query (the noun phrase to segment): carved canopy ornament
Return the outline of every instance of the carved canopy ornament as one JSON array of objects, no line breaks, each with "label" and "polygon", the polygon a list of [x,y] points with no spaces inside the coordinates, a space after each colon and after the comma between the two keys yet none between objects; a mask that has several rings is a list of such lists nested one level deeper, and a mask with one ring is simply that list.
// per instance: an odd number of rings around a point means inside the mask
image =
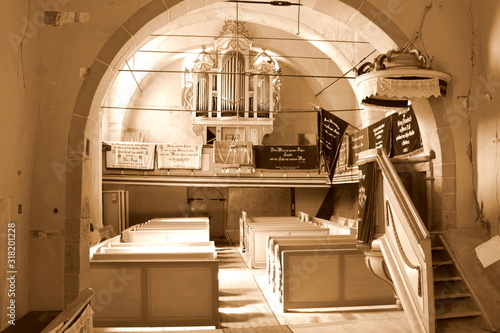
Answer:
[{"label": "carved canopy ornament", "polygon": [[373,62],[368,62],[361,65],[357,71],[357,77],[354,82],[358,89],[358,94],[362,99],[367,98],[375,98],[380,97],[412,100],[424,98],[444,96],[446,95],[447,84],[451,81],[451,74],[430,69],[433,58],[415,48],[411,48],[413,42],[418,35],[404,46],[396,50],[391,50],[376,57]]},{"label": "carved canopy ornament", "polygon": [[375,98],[379,97],[412,100],[417,99],[428,98],[432,96],[437,97],[446,95],[447,84],[451,81],[451,74],[430,69],[433,58],[415,48],[413,44],[417,38],[421,37],[421,32],[426,13],[431,9],[432,3],[426,6],[420,27],[413,38],[403,46],[398,49],[389,51],[376,57],[373,62],[368,62],[361,65],[357,70],[357,77],[355,81],[360,99],[369,98]]}]

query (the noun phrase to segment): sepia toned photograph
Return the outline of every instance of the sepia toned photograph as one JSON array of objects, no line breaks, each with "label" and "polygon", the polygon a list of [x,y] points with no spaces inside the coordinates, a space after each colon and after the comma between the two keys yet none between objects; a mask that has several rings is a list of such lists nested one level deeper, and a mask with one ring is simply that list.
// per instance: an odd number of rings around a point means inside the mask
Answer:
[{"label": "sepia toned photograph", "polygon": [[0,113],[0,296],[0,333],[138,333],[142,332],[299,333],[500,333],[500,45],[500,1],[492,0],[5,0],[0,2],[0,60],[4,70],[0,78],[3,107]]}]

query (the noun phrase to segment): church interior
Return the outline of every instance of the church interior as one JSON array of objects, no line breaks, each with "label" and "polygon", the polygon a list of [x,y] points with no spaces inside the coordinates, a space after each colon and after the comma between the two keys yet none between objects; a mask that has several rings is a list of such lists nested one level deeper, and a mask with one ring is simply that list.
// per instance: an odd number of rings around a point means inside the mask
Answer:
[{"label": "church interior", "polygon": [[5,70],[0,80],[5,108],[1,111],[0,132],[0,254],[0,332],[161,332],[165,331],[238,332],[458,332],[498,332],[500,328],[500,128],[500,69],[500,2],[493,0],[293,0],[289,1],[243,0],[26,0],[1,3],[1,62]]}]

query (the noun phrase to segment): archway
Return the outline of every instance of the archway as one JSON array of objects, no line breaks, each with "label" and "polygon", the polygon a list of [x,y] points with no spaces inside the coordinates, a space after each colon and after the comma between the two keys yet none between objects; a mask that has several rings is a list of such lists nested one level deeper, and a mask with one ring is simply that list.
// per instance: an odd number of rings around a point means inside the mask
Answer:
[{"label": "archway", "polygon": [[[166,22],[171,23],[203,8],[204,7],[188,6],[189,1],[173,0],[169,1],[155,0],[138,11],[118,28],[99,53],[82,85],[75,105],[69,137],[68,165],[66,196],[66,229],[78,226],[79,234],[77,250],[65,252],[65,268],[65,303],[70,302],[89,281],[83,277],[88,271],[88,248],[87,235],[91,219],[99,216],[101,209],[101,158],[100,149],[101,139],[100,106],[117,70],[121,67],[123,62],[154,32],[161,31]],[[312,8],[305,5],[301,15],[302,33],[311,37],[324,37],[328,32],[318,26],[319,18],[347,25],[355,32],[363,35],[373,48],[383,53],[407,41],[406,37],[390,18],[390,10],[377,8],[365,1],[360,7],[355,0],[334,1],[328,0],[320,0],[315,2]],[[424,146],[427,151],[432,149],[437,153],[434,167],[438,169],[445,164],[454,164],[454,154],[443,154],[443,138],[451,139],[446,119],[434,115],[444,107],[438,99],[431,102],[425,100],[414,103],[414,109],[417,115],[423,135]],[[296,18],[295,13],[278,16],[269,15],[264,8],[247,11],[252,14],[247,19],[261,19],[278,29],[286,30]],[[351,65],[343,52],[338,52],[336,58],[337,64],[342,71],[349,70]],[[224,8],[230,13],[235,4],[218,3],[206,7],[214,13]],[[75,239],[66,236],[66,244],[75,244]],[[325,54],[334,54],[339,50],[325,49]],[[67,283],[76,279],[77,283]]]}]

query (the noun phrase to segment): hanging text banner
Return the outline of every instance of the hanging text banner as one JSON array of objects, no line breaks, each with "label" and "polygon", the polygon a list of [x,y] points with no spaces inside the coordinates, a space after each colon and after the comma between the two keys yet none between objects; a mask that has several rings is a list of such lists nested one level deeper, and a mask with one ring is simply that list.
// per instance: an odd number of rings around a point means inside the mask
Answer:
[{"label": "hanging text banner", "polygon": [[317,146],[255,146],[254,153],[255,151],[255,162],[256,168],[271,169],[317,169]]},{"label": "hanging text banner", "polygon": [[111,150],[106,152],[106,167],[109,168],[131,169],[144,170],[154,170],[154,164],[155,148],[156,144],[152,143],[137,143],[115,142],[108,144],[111,146]]},{"label": "hanging text banner", "polygon": [[386,117],[368,127],[369,143],[369,149],[378,148],[383,148],[386,153],[390,156],[392,148],[392,117]]},{"label": "hanging text banner", "polygon": [[349,136],[349,165],[355,165],[358,160],[358,156],[360,152],[364,151],[369,149],[369,139],[368,128],[365,128]]},{"label": "hanging text banner", "polygon": [[347,170],[349,160],[348,159],[349,154],[348,149],[348,142],[349,140],[348,135],[344,135],[339,151],[338,158],[336,166],[336,172],[343,172]]},{"label": "hanging text banner", "polygon": [[359,184],[358,207],[358,225],[357,242],[363,244],[370,244],[373,238],[375,227],[375,215],[373,213],[375,205],[376,189],[376,167],[374,162],[370,162],[359,166]]},{"label": "hanging text banner", "polygon": [[399,114],[392,114],[392,130],[393,152],[393,156],[407,154],[421,147],[421,138],[418,123],[412,107],[408,112]]},{"label": "hanging text banner", "polygon": [[201,169],[202,144],[180,144],[164,143],[162,144],[158,144],[157,148],[158,162],[158,169]]},{"label": "hanging text banner", "polygon": [[320,116],[320,127],[319,131],[320,135],[320,155],[324,162],[331,182],[332,181],[338,158],[343,136],[349,124],[345,121],[322,108]]}]

